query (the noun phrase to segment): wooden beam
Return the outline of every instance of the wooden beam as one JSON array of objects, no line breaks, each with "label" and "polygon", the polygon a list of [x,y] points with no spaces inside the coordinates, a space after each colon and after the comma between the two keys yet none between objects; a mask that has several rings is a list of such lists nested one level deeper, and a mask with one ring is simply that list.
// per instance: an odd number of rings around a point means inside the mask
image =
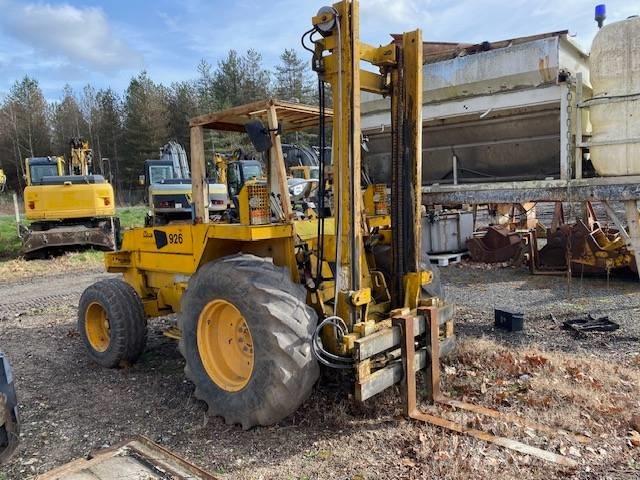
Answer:
[{"label": "wooden beam", "polygon": [[208,184],[206,178],[206,171],[205,156],[203,134],[203,126],[192,126],[190,130],[191,162],[192,190],[192,199],[194,211],[194,219],[195,223],[209,223],[208,207],[209,201]]},{"label": "wooden beam", "polygon": [[281,138],[277,131],[278,125],[278,118],[275,106],[271,105],[267,111],[267,121],[270,132],[272,144],[269,154],[269,181],[270,192],[279,196],[285,222],[290,222],[292,218],[291,202],[288,187],[285,163],[282,150]]}]

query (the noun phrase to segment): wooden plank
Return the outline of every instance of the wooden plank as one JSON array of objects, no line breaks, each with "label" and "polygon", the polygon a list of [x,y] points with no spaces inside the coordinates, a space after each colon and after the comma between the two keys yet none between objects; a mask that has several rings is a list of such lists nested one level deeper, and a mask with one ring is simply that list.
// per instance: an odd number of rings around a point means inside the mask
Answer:
[{"label": "wooden plank", "polygon": [[278,123],[278,118],[276,110],[274,106],[269,106],[267,113],[267,121],[270,132],[272,144],[269,154],[269,161],[270,169],[269,173],[270,189],[271,193],[275,193],[280,199],[282,210],[284,214],[284,221],[289,222],[292,217],[291,203],[286,175],[286,170],[285,163],[282,151],[281,136],[277,133]]},{"label": "wooden plank", "polygon": [[549,462],[573,468],[577,467],[577,462],[567,457],[534,447],[515,440],[504,437],[496,436],[486,432],[467,427],[462,424],[443,418],[420,412],[417,412],[411,417],[417,420],[422,421],[450,430],[473,437],[480,440],[498,445],[518,452],[527,455],[531,455]]},{"label": "wooden plank", "polygon": [[445,397],[438,398],[438,403],[447,405],[451,407],[466,410],[500,420],[510,422],[520,426],[528,428],[549,434],[560,434],[565,435],[580,443],[590,443],[591,439],[584,435],[572,432],[559,428],[555,428],[529,420],[519,416],[495,410],[485,407]]},{"label": "wooden plank", "polygon": [[[293,131],[318,125],[319,111],[318,106],[283,101],[275,99],[262,100],[234,107],[217,112],[213,112],[195,117],[190,120],[190,126],[200,126],[204,128],[225,131],[243,132],[245,123],[254,118],[266,119],[270,107],[275,107],[278,115],[286,128]],[[325,109],[325,117],[329,122],[333,115],[332,109]]]},{"label": "wooden plank", "polygon": [[89,458],[80,458],[38,476],[37,480],[121,480],[127,478],[171,478],[177,480],[216,480],[217,478],[200,468],[190,463],[176,454],[144,437],[139,436],[115,446],[92,453]]},{"label": "wooden plank", "polygon": [[192,200],[194,205],[195,219],[195,223],[209,223],[209,213],[208,208],[209,202],[208,183],[206,180],[206,171],[205,156],[203,134],[203,128],[200,126],[195,126],[190,129],[191,166],[192,186]]}]

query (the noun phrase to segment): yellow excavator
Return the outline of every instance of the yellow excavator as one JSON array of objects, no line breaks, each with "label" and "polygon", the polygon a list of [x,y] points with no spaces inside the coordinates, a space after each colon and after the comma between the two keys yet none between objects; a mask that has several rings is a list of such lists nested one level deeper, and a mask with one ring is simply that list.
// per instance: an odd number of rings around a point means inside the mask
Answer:
[{"label": "yellow excavator", "polygon": [[41,257],[58,251],[81,247],[91,247],[103,250],[113,250],[117,247],[119,232],[119,221],[116,216],[114,192],[113,188],[102,175],[92,175],[92,151],[86,141],[75,138],[70,141],[70,160],[66,174],[64,157],[33,157],[25,159],[26,179],[27,186],[24,191],[24,210],[28,225],[21,225],[22,252],[25,258]]}]

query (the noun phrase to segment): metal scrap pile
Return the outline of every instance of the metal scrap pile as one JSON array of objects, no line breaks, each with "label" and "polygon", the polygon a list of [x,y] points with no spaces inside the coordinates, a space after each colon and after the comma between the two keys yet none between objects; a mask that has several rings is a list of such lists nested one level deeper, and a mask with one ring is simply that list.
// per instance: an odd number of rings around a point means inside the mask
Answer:
[{"label": "metal scrap pile", "polygon": [[[556,205],[556,212],[550,229],[538,224],[538,228],[525,231],[515,231],[507,225],[494,225],[474,234],[474,238],[468,240],[467,244],[472,260],[480,262],[491,263],[517,262],[525,258],[532,274],[551,274],[567,272],[568,267],[573,275],[592,274],[638,272],[633,252],[629,250],[626,231],[613,228],[603,228],[597,220],[591,206],[587,204],[587,216],[585,221],[579,220],[573,224],[564,223],[564,216],[561,205]],[[539,247],[539,236],[546,237],[546,242]]]}]

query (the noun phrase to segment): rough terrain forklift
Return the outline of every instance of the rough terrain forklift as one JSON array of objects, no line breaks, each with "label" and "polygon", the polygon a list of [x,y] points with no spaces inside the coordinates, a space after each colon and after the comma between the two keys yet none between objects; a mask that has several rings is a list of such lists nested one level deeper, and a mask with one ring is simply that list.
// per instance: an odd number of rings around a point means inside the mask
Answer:
[{"label": "rough terrain forklift", "polygon": [[[401,329],[391,319],[400,315],[411,322],[416,340],[422,339],[415,354],[415,368],[426,368],[434,351],[447,352],[454,346],[453,309],[427,292],[433,276],[422,260],[420,225],[421,205],[422,43],[420,30],[404,34],[399,41],[379,48],[359,42],[359,6],[356,0],[346,0],[320,10],[303,40],[313,42],[313,66],[319,77],[320,107],[273,101],[259,102],[191,119],[191,173],[195,217],[193,223],[127,230],[120,250],[106,254],[107,271],[122,273],[122,279],[106,279],[87,288],[79,300],[78,329],[90,357],[106,368],[137,360],[145,347],[146,319],[177,312],[180,333],[179,348],[186,361],[185,374],[195,385],[195,396],[208,404],[208,413],[245,427],[273,424],[294,412],[309,395],[319,375],[319,364],[351,373],[357,400],[364,401],[402,380]],[[238,194],[238,216],[236,222],[209,222],[203,129],[246,131],[256,150],[266,155],[266,181],[244,183]],[[325,179],[326,125],[330,120],[325,103],[325,85],[330,85],[333,103],[331,205],[325,205],[323,191],[318,196],[317,217],[301,218],[292,212],[280,132],[317,126],[320,136],[319,178]],[[372,227],[369,212],[365,212],[361,179],[360,91],[376,92],[391,97],[393,146],[390,208],[384,208],[386,189],[373,190],[367,202],[380,222]],[[359,68],[362,60],[380,69],[378,74]],[[435,325],[430,343],[424,341],[428,325]]]},{"label": "rough terrain forklift", "polygon": [[116,216],[114,192],[112,187],[102,175],[91,174],[92,162],[92,152],[87,142],[74,138],[70,142],[70,160],[67,174],[63,157],[43,157],[27,158],[25,162],[27,186],[24,191],[24,209],[26,219],[31,223],[27,226],[21,225],[20,232],[22,243],[22,251],[26,258],[31,258],[49,253],[53,251],[79,247],[92,247],[104,250],[115,250],[119,233],[119,222]]}]

